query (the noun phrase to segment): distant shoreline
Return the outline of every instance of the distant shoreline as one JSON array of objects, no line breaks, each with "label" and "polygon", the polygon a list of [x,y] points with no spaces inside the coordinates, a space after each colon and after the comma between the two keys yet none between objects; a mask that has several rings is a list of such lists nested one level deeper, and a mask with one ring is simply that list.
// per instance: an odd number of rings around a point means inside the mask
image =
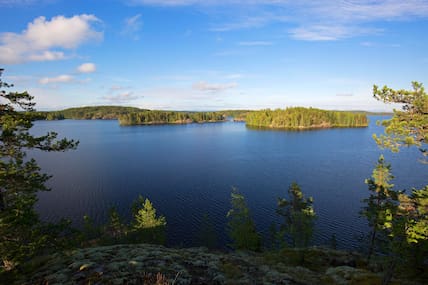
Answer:
[{"label": "distant shoreline", "polygon": [[283,131],[293,131],[297,132],[302,131],[320,130],[335,129],[356,128],[367,128],[367,125],[357,126],[314,126],[306,127],[300,126],[302,127],[289,128],[269,127],[258,126],[246,125],[247,128],[257,130],[263,130],[270,131],[274,130]]},{"label": "distant shoreline", "polygon": [[[79,120],[117,120],[121,126],[130,126],[169,125],[182,125],[196,123],[216,123],[228,121],[228,118],[235,122],[246,122],[247,127],[254,129],[297,131],[316,130],[334,128],[360,128],[367,127],[367,119],[361,119],[351,123],[349,120],[345,122],[337,121],[330,121],[334,113],[336,117],[347,116],[351,118],[360,116],[360,118],[370,115],[377,115],[386,116],[394,114],[387,112],[351,111],[332,111],[313,108],[293,107],[293,108],[270,110],[226,110],[209,112],[175,111],[150,110],[131,107],[117,106],[95,106],[91,107],[82,107],[72,108],[56,111],[37,111],[32,114],[35,120],[62,120],[66,119]],[[295,122],[291,125],[282,121],[278,124],[274,119],[272,122],[266,121],[258,123],[247,120],[247,116],[251,117],[264,112],[270,112],[278,116],[279,112],[290,112],[293,110],[300,110],[298,116],[306,115],[312,112],[318,112],[318,114],[331,114],[320,121],[311,121],[300,124]],[[298,120],[302,120],[300,116]]]}]

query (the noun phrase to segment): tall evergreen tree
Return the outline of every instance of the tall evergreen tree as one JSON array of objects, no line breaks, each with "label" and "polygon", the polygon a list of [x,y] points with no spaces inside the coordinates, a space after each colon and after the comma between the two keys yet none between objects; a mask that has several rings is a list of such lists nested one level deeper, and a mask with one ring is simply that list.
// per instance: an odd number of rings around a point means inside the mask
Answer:
[{"label": "tall evergreen tree", "polygon": [[[383,280],[382,284],[388,284],[391,279],[399,261],[403,261],[403,257],[407,257],[406,265],[410,259],[417,260],[417,263],[411,267],[427,266],[423,264],[426,257],[419,259],[409,258],[409,256],[425,256],[428,252],[428,218],[427,211],[428,200],[427,185],[422,189],[413,189],[409,196],[403,192],[390,192],[391,201],[383,226],[383,230],[386,234],[388,238],[388,248],[385,252],[388,258]],[[427,163],[426,157],[428,153],[426,146],[428,137],[428,94],[426,93],[422,84],[417,82],[412,82],[412,86],[413,90],[395,90],[385,86],[382,89],[375,85],[373,86],[373,94],[376,99],[388,103],[394,103],[401,104],[402,110],[394,110],[394,114],[391,119],[380,122],[385,128],[385,134],[379,136],[373,135],[374,139],[381,148],[388,148],[394,152],[398,152],[402,146],[417,146],[425,158],[422,162]],[[393,197],[391,193],[395,193]]]},{"label": "tall evergreen tree", "polygon": [[123,223],[122,218],[116,208],[114,206],[109,209],[109,219],[105,229],[106,237],[107,241],[105,241],[109,244],[116,244],[124,241],[124,239],[127,234],[127,226]]},{"label": "tall evergreen tree", "polygon": [[367,218],[370,229],[369,239],[368,260],[369,262],[375,249],[379,234],[381,234],[384,228],[390,214],[393,203],[391,194],[396,194],[392,192],[393,184],[389,184],[393,177],[390,172],[391,166],[385,163],[383,155],[379,159],[377,164],[370,179],[366,179],[366,183],[370,192],[370,196],[364,200],[365,205],[361,213],[361,214]]},{"label": "tall evergreen tree", "polygon": [[312,197],[305,198],[298,184],[296,183],[292,183],[288,190],[289,196],[289,200],[282,198],[278,198],[278,205],[277,214],[283,217],[284,221],[280,227],[280,231],[283,237],[287,235],[291,238],[292,247],[304,247],[308,246],[313,235],[314,224],[316,217],[315,212],[312,205],[313,201]]},{"label": "tall evergreen tree", "polygon": [[[34,115],[34,106],[33,97],[26,92],[9,92],[5,90],[14,86],[3,82],[0,77],[0,201],[0,257],[1,261],[0,270],[6,270],[13,269],[16,265],[52,245],[49,241],[56,238],[50,236],[53,232],[42,223],[34,209],[37,198],[37,192],[50,190],[45,184],[50,177],[49,175],[42,173],[35,160],[26,157],[26,151],[32,149],[39,149],[43,151],[63,151],[77,147],[77,142],[65,139],[57,140],[57,133],[51,132],[43,136],[33,136],[29,131],[33,125]],[[0,68],[0,76],[4,70]]]}]

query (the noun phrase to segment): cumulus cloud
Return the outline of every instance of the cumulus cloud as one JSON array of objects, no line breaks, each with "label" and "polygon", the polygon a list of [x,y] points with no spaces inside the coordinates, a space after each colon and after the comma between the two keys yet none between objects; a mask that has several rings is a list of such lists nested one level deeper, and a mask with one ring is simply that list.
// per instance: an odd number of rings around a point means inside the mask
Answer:
[{"label": "cumulus cloud", "polygon": [[39,83],[44,85],[48,84],[57,83],[65,83],[72,82],[74,79],[74,77],[70,75],[58,75],[60,76],[52,77],[45,77],[40,79],[39,82]]},{"label": "cumulus cloud", "polygon": [[82,44],[89,41],[96,41],[102,39],[103,33],[95,30],[92,24],[101,21],[93,15],[81,14],[69,18],[62,16],[57,16],[48,21],[45,17],[39,17],[27,25],[27,28],[20,33],[14,33],[8,32],[0,34],[0,63],[7,64],[13,64],[31,61],[47,61],[58,60],[66,58],[65,50],[75,49]]},{"label": "cumulus cloud", "polygon": [[196,90],[208,92],[220,92],[225,90],[230,89],[237,87],[237,83],[233,82],[232,83],[220,84],[212,84],[202,81],[198,82],[193,84],[193,89]]},{"label": "cumulus cloud", "polygon": [[135,40],[139,40],[139,33],[141,29],[143,24],[141,18],[141,14],[137,14],[137,15],[127,18],[124,21],[124,27],[122,31],[122,35],[129,37]]},{"label": "cumulus cloud", "polygon": [[96,71],[96,65],[93,63],[82,63],[77,69],[78,72],[81,73],[92,73]]}]

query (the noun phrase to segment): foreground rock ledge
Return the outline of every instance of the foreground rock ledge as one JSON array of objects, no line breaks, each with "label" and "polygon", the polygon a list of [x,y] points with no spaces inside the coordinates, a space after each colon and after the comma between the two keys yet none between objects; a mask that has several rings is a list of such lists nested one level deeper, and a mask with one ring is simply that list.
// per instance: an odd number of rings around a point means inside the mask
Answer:
[{"label": "foreground rock ledge", "polygon": [[[288,249],[279,253],[268,253],[234,252],[230,253],[212,252],[205,248],[174,249],[155,245],[140,244],[136,245],[119,245],[81,249],[39,258],[33,261],[32,271],[17,284],[156,284],[160,285],[173,284],[330,284],[380,284],[381,275],[361,268],[362,258],[358,254],[322,248],[311,248],[304,250]],[[395,280],[394,284],[419,284],[414,282],[399,280]],[[304,255],[304,263],[300,262]],[[304,266],[298,266],[298,262]]]}]

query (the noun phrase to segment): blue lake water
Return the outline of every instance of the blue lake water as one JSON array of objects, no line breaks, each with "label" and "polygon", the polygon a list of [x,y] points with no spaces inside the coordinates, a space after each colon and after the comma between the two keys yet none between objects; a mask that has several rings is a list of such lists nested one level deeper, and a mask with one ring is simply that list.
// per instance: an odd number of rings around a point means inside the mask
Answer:
[{"label": "blue lake water", "polygon": [[295,181],[300,185],[305,195],[314,197],[314,209],[318,215],[314,244],[327,244],[332,234],[336,234],[339,248],[351,248],[359,246],[356,238],[366,230],[366,221],[359,217],[361,201],[369,194],[364,180],[370,176],[380,154],[384,154],[397,177],[393,182],[398,189],[408,189],[428,184],[428,166],[417,162],[420,155],[416,149],[406,149],[397,154],[379,150],[372,138],[372,134],[384,132],[382,127],[376,126],[375,121],[386,117],[371,116],[369,128],[316,130],[299,132],[256,130],[246,128],[244,123],[229,122],[204,124],[120,127],[117,121],[87,120],[37,121],[32,131],[36,134],[42,134],[48,131],[56,131],[62,136],[79,140],[80,144],[77,150],[60,153],[31,152],[44,171],[53,176],[48,185],[54,190],[39,194],[38,211],[44,219],[54,221],[61,217],[69,218],[77,225],[81,224],[83,215],[87,214],[100,223],[106,221],[109,207],[115,205],[124,216],[130,218],[129,208],[133,200],[140,194],[150,199],[158,211],[166,217],[168,225],[168,244],[173,245],[193,246],[204,214],[208,214],[215,225],[221,243],[227,242],[224,232],[226,222],[226,214],[230,207],[230,193],[232,185],[237,187],[245,196],[259,231],[267,236],[270,223],[278,220],[275,211],[278,197],[284,197],[290,184]]}]

